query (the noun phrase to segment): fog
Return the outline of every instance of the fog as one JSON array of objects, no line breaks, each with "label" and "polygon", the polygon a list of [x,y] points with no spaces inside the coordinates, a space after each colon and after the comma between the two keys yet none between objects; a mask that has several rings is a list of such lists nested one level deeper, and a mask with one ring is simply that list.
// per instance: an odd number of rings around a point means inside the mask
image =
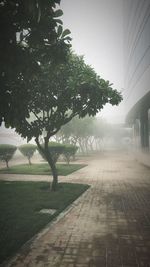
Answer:
[{"label": "fog", "polygon": [[[99,156],[108,152],[118,151],[122,151],[127,152],[131,149],[132,145],[132,132],[130,128],[126,128],[123,123],[112,123],[103,116],[91,117],[87,116],[82,119],[77,117],[73,118],[70,122],[63,126],[57,134],[53,136],[50,140],[61,144],[68,145],[72,145],[77,147],[77,151],[76,155],[77,159],[83,156]],[[15,131],[15,129],[5,128],[4,122],[0,128],[0,144],[12,144],[18,148],[12,158],[11,163],[12,166],[18,164],[18,162],[27,164],[27,158],[20,153],[19,146],[27,144],[27,140],[20,137]],[[39,163],[42,159],[37,149],[33,156],[33,163]],[[0,167],[5,167],[5,162],[0,160]],[[34,138],[28,143],[36,145]],[[59,161],[64,161],[64,157],[60,154]],[[44,133],[41,137],[44,141]]]},{"label": "fog", "polygon": [[72,121],[62,127],[60,131],[55,135],[54,140],[58,142],[68,144],[72,144],[79,147],[78,152],[82,154],[93,154],[103,152],[103,151],[120,149],[127,150],[132,143],[132,133],[130,128],[126,128],[124,124],[115,124],[109,122],[101,116],[96,118],[87,116],[81,120],[77,117],[72,119]]},{"label": "fog", "polygon": [[[63,18],[64,28],[68,28],[71,30],[72,44],[72,49],[78,54],[84,55],[85,61],[93,67],[97,73],[99,75],[103,78],[110,81],[117,90],[123,92],[124,85],[123,70],[124,63],[123,62],[123,0],[93,0],[95,1],[87,0],[61,0],[61,7],[64,13]],[[113,107],[109,104],[102,110],[100,114],[108,120],[114,123],[122,123],[124,120],[124,106],[122,102],[118,107]]]}]

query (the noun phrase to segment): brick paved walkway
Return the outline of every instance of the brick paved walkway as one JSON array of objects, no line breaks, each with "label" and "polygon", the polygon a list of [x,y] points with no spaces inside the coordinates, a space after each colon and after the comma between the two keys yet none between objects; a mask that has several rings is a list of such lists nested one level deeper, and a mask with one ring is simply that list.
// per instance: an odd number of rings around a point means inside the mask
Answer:
[{"label": "brick paved walkway", "polygon": [[134,161],[128,154],[122,154],[106,154],[98,159],[90,159],[88,167],[84,168],[62,180],[64,181],[69,180],[73,182],[91,184],[90,189],[79,198],[73,205],[69,212],[64,215],[59,221],[49,226],[41,233],[29,244],[24,247],[14,260],[10,262],[7,266],[22,267],[99,267],[150,267],[150,170]]}]

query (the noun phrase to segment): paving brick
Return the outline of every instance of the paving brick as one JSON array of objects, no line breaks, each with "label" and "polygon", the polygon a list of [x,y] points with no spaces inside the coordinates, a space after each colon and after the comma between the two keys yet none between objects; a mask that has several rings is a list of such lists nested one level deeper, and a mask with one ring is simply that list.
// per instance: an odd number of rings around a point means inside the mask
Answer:
[{"label": "paving brick", "polygon": [[[13,258],[6,267],[42,267],[114,267],[150,267],[150,210],[149,206],[150,200],[150,169],[143,166],[134,160],[130,154],[126,153],[110,152],[112,153],[105,153],[98,158],[87,158],[84,161],[88,166],[66,177],[61,177],[61,182],[87,183],[91,185],[90,189],[79,198],[74,204],[72,209],[63,217],[55,223],[50,226],[45,232],[40,233],[40,236],[33,241],[28,253],[24,254],[22,249],[14,260]],[[42,176],[37,179],[43,180]],[[10,179],[7,175],[6,179]]]}]

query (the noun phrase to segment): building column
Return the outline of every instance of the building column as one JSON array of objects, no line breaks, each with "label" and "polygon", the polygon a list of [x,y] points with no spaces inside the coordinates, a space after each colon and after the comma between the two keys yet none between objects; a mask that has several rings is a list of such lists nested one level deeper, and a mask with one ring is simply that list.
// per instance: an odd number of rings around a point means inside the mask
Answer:
[{"label": "building column", "polygon": [[141,142],[141,146],[144,148],[149,147],[149,133],[148,118],[148,111],[146,110],[147,111],[142,111],[140,115],[140,130]]}]

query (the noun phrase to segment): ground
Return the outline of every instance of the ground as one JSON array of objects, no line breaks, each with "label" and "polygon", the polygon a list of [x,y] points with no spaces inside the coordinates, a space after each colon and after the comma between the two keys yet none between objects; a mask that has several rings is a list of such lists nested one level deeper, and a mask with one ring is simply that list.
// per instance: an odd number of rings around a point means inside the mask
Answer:
[{"label": "ground", "polygon": [[[127,152],[109,152],[101,154],[99,157],[85,159],[84,161],[88,166],[66,177],[61,178],[63,182],[65,181],[90,184],[91,186],[70,208],[55,221],[49,225],[37,236],[30,242],[21,249],[17,256],[6,264],[7,267],[35,267],[104,267],[150,267],[150,194],[150,169],[140,164]],[[43,179],[43,177],[38,177],[38,179]],[[10,178],[6,175],[6,179]]]}]

